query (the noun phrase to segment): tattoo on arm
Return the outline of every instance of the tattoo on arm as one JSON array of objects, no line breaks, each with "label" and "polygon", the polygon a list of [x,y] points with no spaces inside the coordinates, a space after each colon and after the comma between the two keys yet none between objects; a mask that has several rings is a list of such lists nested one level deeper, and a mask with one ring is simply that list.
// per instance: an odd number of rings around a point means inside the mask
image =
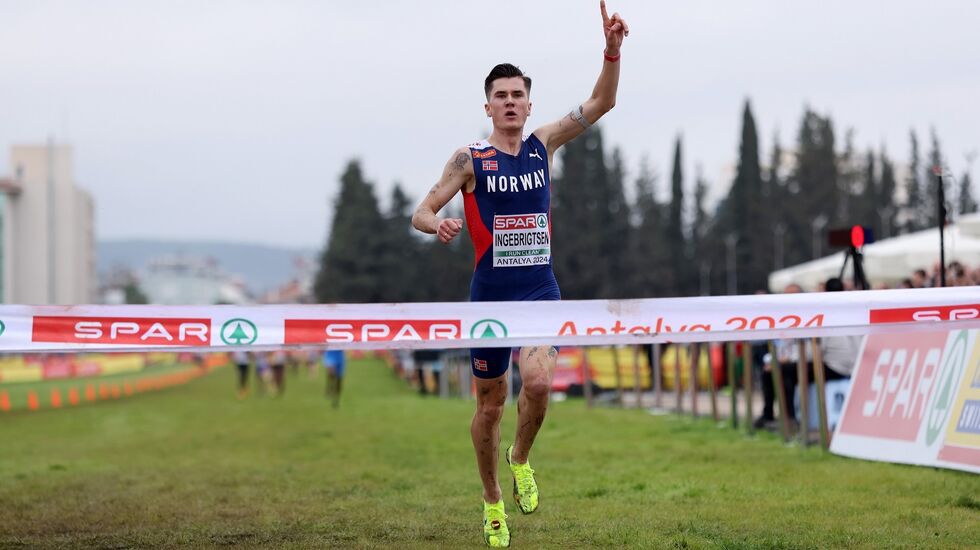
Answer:
[{"label": "tattoo on arm", "polygon": [[555,347],[550,347],[548,354],[549,358],[554,358],[557,356],[558,352]]},{"label": "tattoo on arm", "polygon": [[465,168],[466,164],[469,160],[469,156],[464,153],[459,153],[454,159],[452,168],[450,170],[449,176],[452,177],[461,170]]}]

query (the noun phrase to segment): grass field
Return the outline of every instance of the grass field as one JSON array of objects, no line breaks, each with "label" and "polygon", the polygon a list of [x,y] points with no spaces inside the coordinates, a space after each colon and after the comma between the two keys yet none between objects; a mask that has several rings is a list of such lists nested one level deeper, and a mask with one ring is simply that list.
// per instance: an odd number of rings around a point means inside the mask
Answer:
[{"label": "grass field", "polygon": [[[223,368],[186,386],[68,410],[10,413],[0,417],[0,548],[75,547],[482,547],[480,488],[468,432],[473,403],[419,397],[376,361],[352,362],[340,410],[332,410],[323,399],[323,381],[290,376],[284,397],[234,400],[234,369]],[[541,509],[532,516],[521,516],[507,497],[513,547],[760,548],[968,548],[980,545],[980,476],[958,472],[858,461],[789,446],[765,434],[753,439],[704,421],[609,409],[586,410],[582,402],[555,402],[531,457],[542,493]],[[505,447],[514,433],[514,409],[509,406],[502,433]],[[509,493],[510,477],[502,476],[504,493]]]}]

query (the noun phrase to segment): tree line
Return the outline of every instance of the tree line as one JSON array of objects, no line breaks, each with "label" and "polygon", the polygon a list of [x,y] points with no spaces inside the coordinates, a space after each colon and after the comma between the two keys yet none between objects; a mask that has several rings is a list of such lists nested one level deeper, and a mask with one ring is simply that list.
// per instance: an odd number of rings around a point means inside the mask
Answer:
[{"label": "tree line", "polygon": [[[608,149],[598,125],[563,147],[558,154],[552,192],[553,265],[565,299],[632,298],[747,293],[766,289],[769,272],[828,254],[826,230],[858,224],[871,227],[878,239],[935,226],[939,223],[937,167],[949,174],[937,134],[930,132],[927,154],[923,155],[917,134],[910,130],[910,155],[902,178],[885,149],[859,151],[853,144],[853,130],[839,138],[831,118],[805,108],[792,150],[785,150],[777,137],[763,160],[751,105],[747,100],[742,113],[742,127],[735,175],[726,196],[710,211],[705,202],[709,184],[699,170],[691,184],[684,170],[682,137],[676,138],[668,183],[644,160],[631,181],[619,148]],[[465,232],[447,246],[411,228],[411,215],[417,202],[396,183],[384,211],[358,160],[350,160],[342,175],[331,228],[314,283],[314,295],[319,302],[373,302],[458,301],[467,299],[474,252]],[[977,211],[968,170],[957,178],[943,178],[949,214]],[[462,218],[455,200],[444,214]],[[666,199],[660,200],[660,185],[670,184]]]}]

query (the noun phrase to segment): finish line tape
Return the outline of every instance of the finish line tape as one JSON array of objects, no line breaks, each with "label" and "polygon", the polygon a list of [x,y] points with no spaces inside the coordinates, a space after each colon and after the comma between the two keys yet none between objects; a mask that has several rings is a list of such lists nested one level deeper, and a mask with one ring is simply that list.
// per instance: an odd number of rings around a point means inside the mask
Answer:
[{"label": "finish line tape", "polygon": [[299,347],[358,349],[509,347],[529,345],[596,345],[751,340],[980,328],[980,286],[947,288],[654,299],[517,302],[217,306],[162,306],[140,305],[112,306],[0,306],[0,352],[132,351],[171,348],[205,351]]}]

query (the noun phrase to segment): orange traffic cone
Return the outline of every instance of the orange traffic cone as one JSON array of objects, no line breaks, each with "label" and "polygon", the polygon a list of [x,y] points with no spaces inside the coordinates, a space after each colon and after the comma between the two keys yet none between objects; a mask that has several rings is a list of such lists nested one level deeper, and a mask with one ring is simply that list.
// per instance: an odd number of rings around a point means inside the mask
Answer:
[{"label": "orange traffic cone", "polygon": [[33,411],[38,410],[39,406],[39,401],[36,392],[30,391],[28,394],[28,409]]},{"label": "orange traffic cone", "polygon": [[70,405],[74,406],[78,405],[79,401],[79,393],[77,388],[73,387],[69,389],[68,396],[68,400]]},{"label": "orange traffic cone", "polygon": [[10,410],[10,404],[8,392],[5,390],[0,393],[0,411],[6,412]]},{"label": "orange traffic cone", "polygon": [[53,388],[51,392],[50,398],[51,408],[60,408],[62,405],[62,399],[61,394],[59,389]]}]

